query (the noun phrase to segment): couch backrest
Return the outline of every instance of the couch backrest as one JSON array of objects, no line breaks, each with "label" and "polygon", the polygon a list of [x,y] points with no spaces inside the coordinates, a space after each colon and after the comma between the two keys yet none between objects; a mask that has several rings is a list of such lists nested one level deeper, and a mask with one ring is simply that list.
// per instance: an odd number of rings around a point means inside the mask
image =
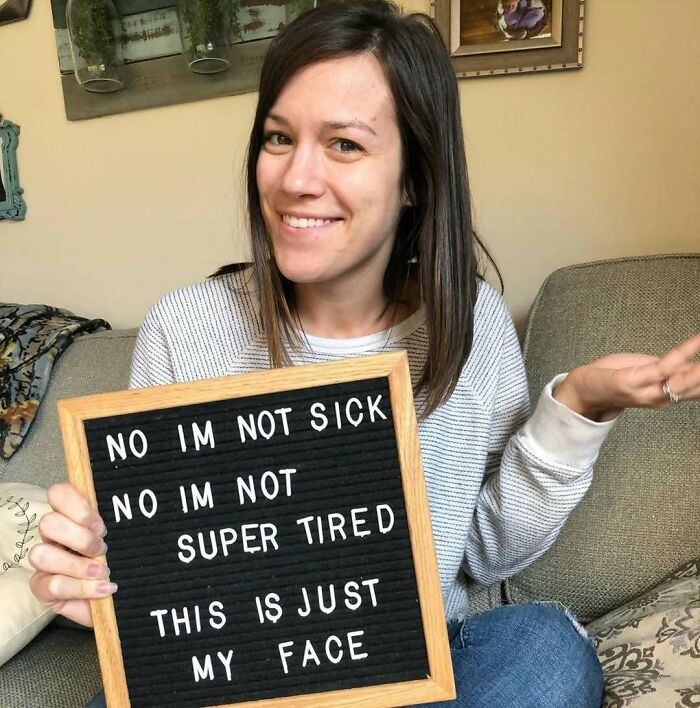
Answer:
[{"label": "couch backrest", "polygon": [[48,388],[34,420],[22,445],[9,460],[0,459],[0,481],[21,481],[45,487],[67,478],[57,414],[56,402],[61,399],[128,388],[130,364],[137,330],[129,330],[101,332],[77,338],[58,359],[53,369]]},{"label": "couch backrest", "polygon": [[[700,554],[700,404],[682,404],[666,412],[632,410],[625,413],[608,438],[597,463],[592,488],[569,519],[554,547],[530,568],[508,582],[507,590],[515,600],[556,599],[571,607],[585,621],[599,616],[657,583],[665,574]],[[614,351],[635,351],[658,355],[700,329],[700,253],[612,260],[574,266],[554,272],[543,285],[531,310],[525,345],[525,354],[533,402],[550,377]],[[127,388],[136,329],[89,334],[76,340],[56,362],[45,398],[21,448],[7,461],[0,459],[0,481],[22,481],[46,487],[67,478],[55,403],[59,399]]]},{"label": "couch backrest", "polygon": [[[623,414],[607,440],[596,464],[592,487],[567,522],[555,546],[527,570],[506,584],[514,600],[555,599],[570,607],[585,621],[593,619],[653,586],[665,575],[700,553],[700,403],[684,403],[666,411],[630,409]],[[525,344],[525,354],[532,400],[536,401],[545,383],[556,374],[567,371],[609,353],[626,351],[660,355],[700,330],[700,253],[620,259],[573,266],[556,271],[544,283],[531,310]]]}]

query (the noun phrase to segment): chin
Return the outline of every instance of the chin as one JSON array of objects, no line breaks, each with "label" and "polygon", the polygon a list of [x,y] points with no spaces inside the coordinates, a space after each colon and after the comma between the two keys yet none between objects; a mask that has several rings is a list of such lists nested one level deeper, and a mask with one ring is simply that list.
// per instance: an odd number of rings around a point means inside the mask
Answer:
[{"label": "chin", "polygon": [[285,278],[291,282],[301,284],[322,282],[328,278],[323,268],[318,264],[303,261],[306,259],[287,259],[281,258],[276,256],[276,263],[280,272]]}]

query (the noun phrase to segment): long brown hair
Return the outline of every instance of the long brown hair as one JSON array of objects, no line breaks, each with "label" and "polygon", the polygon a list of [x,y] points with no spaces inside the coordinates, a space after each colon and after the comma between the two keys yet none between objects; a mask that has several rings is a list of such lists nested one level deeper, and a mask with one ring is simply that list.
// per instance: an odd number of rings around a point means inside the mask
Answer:
[{"label": "long brown hair", "polygon": [[[404,166],[403,188],[411,203],[400,216],[394,248],[384,278],[384,290],[389,302],[397,301],[409,280],[417,282],[425,309],[429,348],[426,364],[415,390],[426,394],[422,416],[427,416],[450,397],[471,350],[477,285],[480,275],[477,247],[501,274],[473,230],[457,83],[447,52],[431,18],[422,14],[403,15],[393,3],[382,0],[345,0],[317,7],[296,19],[274,39],[264,61],[260,82],[259,97],[247,153],[247,193],[255,277],[260,295],[261,315],[272,366],[278,367],[290,364],[288,348],[300,344],[293,313],[293,285],[278,270],[263,217],[256,177],[257,160],[263,145],[263,123],[287,82],[301,69],[313,63],[367,52],[379,60],[393,96],[401,135]],[[240,268],[222,267],[218,274]]]}]

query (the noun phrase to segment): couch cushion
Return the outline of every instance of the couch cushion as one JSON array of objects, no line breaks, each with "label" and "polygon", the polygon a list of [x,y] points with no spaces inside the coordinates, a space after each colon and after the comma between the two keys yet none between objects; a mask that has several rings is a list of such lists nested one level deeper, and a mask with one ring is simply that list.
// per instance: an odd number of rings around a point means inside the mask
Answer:
[{"label": "couch cushion", "polygon": [[700,558],[687,564],[652,590],[588,625],[586,629],[594,641],[605,675],[605,693],[604,708],[620,708],[624,706],[700,706]]},{"label": "couch cushion", "polygon": [[[557,542],[541,559],[505,585],[513,601],[557,600],[572,608],[583,621],[594,619],[651,588],[676,567],[700,555],[700,505],[696,502],[700,481],[700,405],[683,403],[666,412],[634,409],[624,413],[603,447],[589,492],[569,518]],[[525,357],[533,401],[551,377],[618,350],[660,355],[700,330],[700,254],[617,259],[573,266],[554,272],[543,285],[531,310],[525,345]]]},{"label": "couch cushion", "polygon": [[0,668],[0,704],[5,708],[81,708],[102,688],[93,633],[79,630],[61,628],[52,623],[16,656]]},{"label": "couch cushion", "polygon": [[22,445],[9,460],[0,459],[0,481],[19,481],[33,484],[46,488],[55,482],[65,480],[67,476],[55,402],[60,399],[128,388],[131,358],[137,330],[128,330],[101,332],[79,338],[59,357],[53,369],[49,386],[36,416]]},{"label": "couch cushion", "polygon": [[42,604],[32,593],[29,587],[29,579],[33,571],[28,560],[28,552],[40,539],[37,527],[38,521],[50,508],[46,500],[46,491],[39,487],[18,483],[0,483],[0,598],[0,666],[13,656],[41,631],[53,617],[53,612]]}]

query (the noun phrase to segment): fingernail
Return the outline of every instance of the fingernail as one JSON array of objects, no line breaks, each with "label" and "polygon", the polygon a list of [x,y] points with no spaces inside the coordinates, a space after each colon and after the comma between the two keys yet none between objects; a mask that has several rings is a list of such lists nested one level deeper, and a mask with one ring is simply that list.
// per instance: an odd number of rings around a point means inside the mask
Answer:
[{"label": "fingernail", "polygon": [[104,579],[108,578],[110,574],[110,569],[106,566],[102,564],[96,563],[91,563],[88,567],[88,575],[93,578]]},{"label": "fingernail", "polygon": [[97,555],[105,555],[108,549],[108,548],[107,544],[103,541],[101,547],[98,551]]},{"label": "fingernail", "polygon": [[116,583],[111,582],[111,583],[104,582],[97,584],[96,589],[97,593],[105,596],[113,594],[117,591],[118,587]]},{"label": "fingernail", "polygon": [[105,524],[100,520],[94,522],[90,525],[90,529],[96,534],[101,537],[103,537],[106,535],[107,531]]}]

